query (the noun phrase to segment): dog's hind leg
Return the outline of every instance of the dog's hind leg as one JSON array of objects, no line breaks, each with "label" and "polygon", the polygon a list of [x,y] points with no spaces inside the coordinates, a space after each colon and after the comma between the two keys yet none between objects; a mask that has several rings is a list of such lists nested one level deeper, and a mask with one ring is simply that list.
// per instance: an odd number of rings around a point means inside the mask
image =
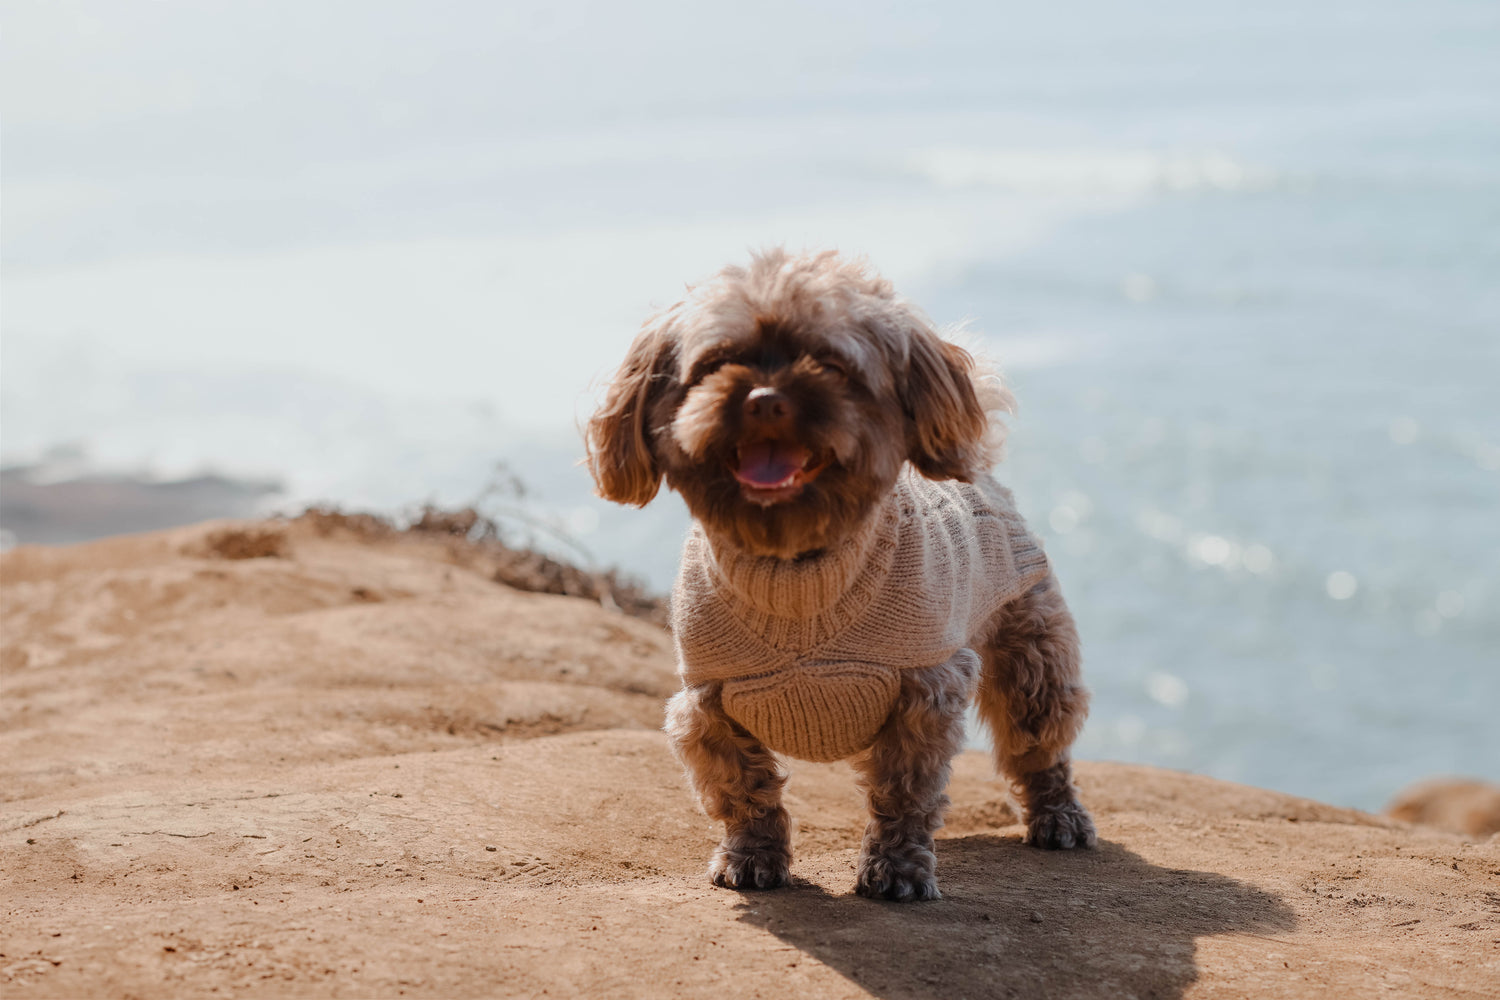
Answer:
[{"label": "dog's hind leg", "polygon": [[951,771],[951,760],[962,748],[964,740],[964,713],[979,664],[973,651],[963,649],[945,664],[930,668],[903,670],[899,701],[871,747],[851,761],[866,792],[870,815],[864,834],[858,865],[856,892],[863,896],[904,901],[940,899],[935,873],[934,832],[941,827],[949,799],[945,791]]},{"label": "dog's hind leg", "polygon": [[731,719],[722,709],[719,684],[712,683],[684,689],[668,702],[665,727],[674,754],[684,766],[694,791],[709,817],[725,822],[725,836],[710,860],[709,875],[714,884],[737,889],[772,889],[790,884],[791,820],[781,801],[787,774],[773,753]]},{"label": "dog's hind leg", "polygon": [[1078,631],[1054,577],[1050,576],[1027,593],[1001,610],[992,623],[991,636],[980,646],[984,664],[977,697],[978,714],[993,735],[997,769],[1012,783],[1025,812],[1028,843],[1050,849],[1094,846],[1097,839],[1093,821],[1078,800],[1072,781],[1069,751],[1087,715],[1088,693],[1080,680]]}]

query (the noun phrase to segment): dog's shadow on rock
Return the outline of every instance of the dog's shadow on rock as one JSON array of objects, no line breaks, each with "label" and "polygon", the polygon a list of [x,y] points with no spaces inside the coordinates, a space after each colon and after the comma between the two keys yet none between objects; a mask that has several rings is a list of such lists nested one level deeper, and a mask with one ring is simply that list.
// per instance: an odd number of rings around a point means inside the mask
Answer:
[{"label": "dog's shadow on rock", "polygon": [[1265,934],[1292,930],[1296,923],[1292,911],[1278,898],[1248,884],[1215,873],[1161,868],[1116,844],[1102,842],[1095,851],[1044,852],[1023,845],[1015,838],[979,834],[938,842],[941,901],[905,904],[877,902],[803,883],[782,891],[744,896],[738,919],[763,927],[881,998],[1002,998],[1102,997],[1177,998],[1196,980],[1195,938],[1233,932]]}]

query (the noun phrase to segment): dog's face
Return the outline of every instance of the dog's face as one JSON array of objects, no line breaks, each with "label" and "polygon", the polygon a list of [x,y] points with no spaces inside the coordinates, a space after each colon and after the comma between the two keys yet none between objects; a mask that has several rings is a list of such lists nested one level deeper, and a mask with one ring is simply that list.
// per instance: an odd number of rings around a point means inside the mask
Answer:
[{"label": "dog's face", "polygon": [[892,487],[906,460],[930,478],[973,479],[987,464],[983,442],[988,421],[974,388],[971,358],[961,349],[940,339],[920,313],[894,296],[890,284],[832,253],[797,258],[778,251],[756,257],[748,269],[729,268],[645,324],[587,429],[590,466],[602,497],[642,506],[655,495],[664,476],[708,533],[752,554],[790,558],[838,544]]}]

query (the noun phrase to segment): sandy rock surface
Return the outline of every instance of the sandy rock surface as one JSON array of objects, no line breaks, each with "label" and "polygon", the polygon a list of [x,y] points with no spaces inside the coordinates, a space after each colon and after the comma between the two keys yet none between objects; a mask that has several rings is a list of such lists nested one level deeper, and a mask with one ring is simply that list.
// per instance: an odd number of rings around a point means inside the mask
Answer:
[{"label": "sandy rock surface", "polygon": [[285,527],[215,525],[56,549],[21,548],[0,557],[3,639],[0,744],[1,993],[7,997],[398,996],[699,997],[1500,997],[1500,838],[1468,837],[1210,779],[1134,766],[1083,762],[1079,781],[1103,839],[1097,852],[1045,853],[1022,846],[1016,818],[980,754],[960,759],[938,857],[944,900],[912,906],[865,901],[850,891],[863,811],[846,766],[795,764],[789,799],[799,825],[794,889],[760,895],[711,888],[702,873],[717,830],[692,804],[657,726],[673,681],[669,638],[657,628],[577,599],[521,593],[495,583],[482,558],[446,541]]},{"label": "sandy rock surface", "polygon": [[1385,810],[1387,814],[1397,819],[1437,828],[1479,839],[1500,832],[1500,786],[1472,779],[1439,778],[1423,782],[1402,791]]}]

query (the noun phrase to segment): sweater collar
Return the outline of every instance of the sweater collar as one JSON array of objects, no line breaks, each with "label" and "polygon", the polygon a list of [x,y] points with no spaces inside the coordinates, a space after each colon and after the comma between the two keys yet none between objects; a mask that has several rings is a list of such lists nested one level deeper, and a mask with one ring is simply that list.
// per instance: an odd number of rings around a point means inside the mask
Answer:
[{"label": "sweater collar", "polygon": [[873,597],[890,569],[895,553],[902,510],[894,492],[878,505],[852,535],[819,555],[792,560],[751,555],[729,545],[709,540],[714,575],[720,587],[757,612],[780,617],[803,618],[821,613],[861,596]]}]

